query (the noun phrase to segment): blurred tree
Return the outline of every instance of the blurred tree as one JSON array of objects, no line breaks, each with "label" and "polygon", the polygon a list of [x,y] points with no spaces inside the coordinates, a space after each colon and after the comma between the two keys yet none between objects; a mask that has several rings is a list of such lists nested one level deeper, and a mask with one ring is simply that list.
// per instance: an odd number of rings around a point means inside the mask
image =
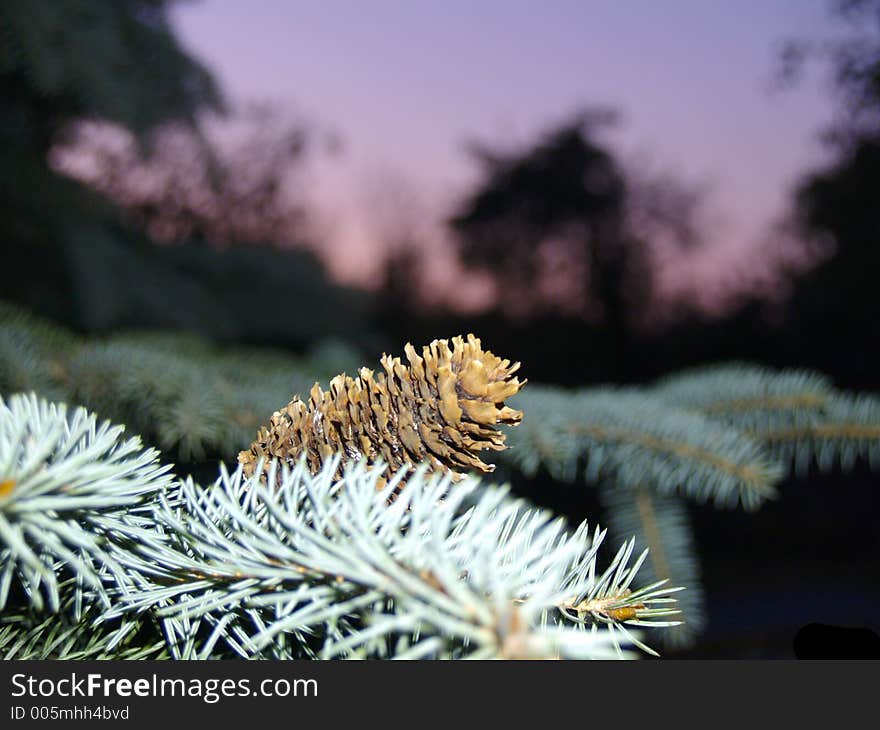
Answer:
[{"label": "blurred tree", "polygon": [[783,87],[798,83],[810,59],[824,62],[830,69],[833,92],[837,101],[837,119],[827,132],[828,140],[835,144],[857,144],[860,139],[880,134],[880,0],[833,0],[830,4],[832,15],[842,30],[841,35],[828,39],[788,39],[783,44],[779,59],[778,78]]},{"label": "blurred tree", "polygon": [[591,293],[602,307],[602,319],[615,324],[626,316],[627,305],[624,299],[624,279],[632,259],[639,255],[624,242],[623,215],[626,183],[615,159],[596,139],[596,128],[611,121],[607,117],[581,116],[546,136],[538,145],[522,154],[506,156],[476,145],[472,151],[486,170],[486,181],[465,203],[451,223],[457,232],[462,260],[466,265],[491,272],[504,291],[503,298],[514,307],[535,305],[532,293],[544,287],[563,295],[553,303],[584,312]]},{"label": "blurred tree", "polygon": [[286,121],[277,109],[265,104],[249,106],[242,111],[196,127],[174,123],[159,126],[151,135],[155,143],[149,152],[137,143],[137,138],[127,131],[94,124],[78,125],[69,142],[53,150],[52,165],[83,181],[119,206],[130,223],[160,241],[191,240],[223,245],[241,241],[276,244],[301,242],[308,234],[306,208],[297,189],[311,142],[309,129],[303,123]]},{"label": "blurred tree", "polygon": [[811,355],[815,365],[840,374],[852,386],[876,383],[875,344],[864,336],[875,329],[880,310],[876,292],[875,272],[880,271],[880,214],[876,192],[880,186],[880,0],[845,0],[834,3],[835,15],[845,28],[843,35],[824,43],[790,41],[783,52],[783,79],[793,84],[807,59],[817,56],[830,65],[837,104],[837,118],[825,136],[834,161],[805,175],[796,191],[794,221],[806,241],[827,241],[832,253],[801,278],[789,305],[796,332],[808,333],[811,341],[821,340],[827,345]]},{"label": "blurred tree", "polygon": [[[209,72],[181,48],[169,24],[170,0],[11,0],[0,5],[0,238],[5,248],[0,287],[4,297],[83,330],[104,331],[123,327],[182,328],[212,337],[304,347],[329,335],[364,342],[368,312],[361,296],[331,284],[318,258],[305,251],[254,250],[253,242],[291,243],[302,233],[303,209],[287,197],[290,168],[305,154],[306,130],[278,124],[263,106],[244,118],[245,135],[211,138],[210,115],[228,111]],[[191,245],[154,246],[156,236]],[[218,133],[242,132],[231,128],[240,115]],[[225,244],[221,253],[205,244]]]},{"label": "blurred tree", "polygon": [[219,109],[222,105],[218,88],[207,70],[181,48],[168,23],[168,9],[172,0],[5,0],[0,10],[0,75],[6,99],[17,96],[28,108],[31,134],[40,138],[45,152],[56,134],[72,119],[97,118],[115,122],[144,135],[161,122],[173,119],[194,123],[197,113],[206,108]]},{"label": "blurred tree", "polygon": [[548,134],[537,145],[520,154],[502,155],[477,145],[472,151],[485,168],[485,180],[479,189],[465,201],[452,221],[464,265],[491,273],[507,309],[525,311],[558,309],[602,322],[607,331],[623,333],[643,316],[652,296],[652,253],[659,240],[683,250],[696,246],[700,239],[695,214],[701,198],[698,192],[665,175],[662,179],[643,179],[626,169],[599,137],[599,130],[615,121],[615,114],[605,110],[585,112]]},{"label": "blurred tree", "polygon": [[168,1],[158,0],[5,0],[0,7],[0,234],[7,256],[0,283],[6,295],[36,306],[55,304],[56,312],[64,306],[66,261],[71,235],[79,231],[81,242],[103,227],[109,212],[77,185],[52,172],[46,160],[52,146],[62,140],[75,121],[94,119],[120,124],[135,133],[142,144],[149,145],[149,132],[161,123],[173,120],[193,126],[200,110],[223,108],[220,93],[207,70],[182,50],[168,24]]}]

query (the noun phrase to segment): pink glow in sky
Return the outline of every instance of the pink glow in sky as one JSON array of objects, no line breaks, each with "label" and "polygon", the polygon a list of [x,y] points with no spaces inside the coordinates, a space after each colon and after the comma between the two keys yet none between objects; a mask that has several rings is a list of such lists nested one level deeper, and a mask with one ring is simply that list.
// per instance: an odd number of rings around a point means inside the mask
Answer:
[{"label": "pink glow in sky", "polygon": [[[314,170],[312,198],[324,217],[336,273],[351,280],[368,280],[388,209],[398,204],[404,219],[435,236],[453,201],[475,182],[477,169],[462,149],[465,141],[477,139],[505,145],[524,144],[584,105],[608,105],[622,110],[625,123],[610,137],[625,159],[647,160],[653,168],[710,184],[713,250],[666,274],[665,286],[672,290],[748,267],[771,222],[783,213],[792,182],[822,155],[816,134],[831,117],[827,90],[815,76],[793,91],[773,93],[769,90],[780,40],[828,33],[829,16],[827,0],[698,0],[414,1],[206,0],[178,5],[173,18],[185,44],[214,70],[232,101],[272,100],[340,133],[346,153]],[[438,254],[437,270],[453,271],[446,255]]]}]

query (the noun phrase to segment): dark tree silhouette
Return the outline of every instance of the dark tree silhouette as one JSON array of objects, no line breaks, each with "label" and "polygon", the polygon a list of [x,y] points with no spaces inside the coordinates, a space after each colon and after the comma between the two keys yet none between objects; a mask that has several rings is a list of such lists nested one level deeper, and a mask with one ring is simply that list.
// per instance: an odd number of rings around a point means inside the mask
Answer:
[{"label": "dark tree silhouette", "polygon": [[0,239],[5,253],[0,282],[3,295],[56,314],[70,304],[63,300],[70,284],[65,258],[106,233],[107,212],[93,196],[49,168],[48,156],[53,145],[63,140],[71,125],[86,118],[124,126],[148,146],[150,130],[170,121],[193,125],[201,111],[223,109],[220,93],[207,69],[185,52],[170,27],[166,0],[95,0],[91,2],[56,2],[52,0],[5,0],[0,5]]},{"label": "dark tree silhouette", "polygon": [[816,39],[794,38],[783,42],[777,71],[778,79],[783,87],[789,87],[798,83],[810,61],[822,63],[829,69],[833,92],[837,102],[835,123],[826,131],[826,138],[832,144],[842,146],[857,144],[860,139],[880,133],[880,0],[833,0],[830,4],[832,17],[843,32],[830,38]]},{"label": "dark tree silhouette", "polygon": [[191,240],[220,246],[242,241],[277,244],[301,243],[307,236],[307,213],[299,188],[311,140],[311,130],[303,123],[288,120],[268,105],[256,105],[212,121],[210,128],[168,124],[152,132],[153,148],[147,153],[130,134],[83,124],[67,145],[54,151],[55,164],[117,204],[129,222],[155,239],[167,241]]},{"label": "dark tree silhouette", "polygon": [[[82,330],[101,332],[121,328],[184,328],[217,339],[268,342],[301,348],[327,335],[361,340],[370,335],[364,321],[369,313],[362,295],[333,285],[315,254],[247,245],[257,242],[290,242],[301,229],[301,207],[289,203],[282,190],[290,164],[304,154],[306,139],[300,127],[252,125],[243,142],[212,149],[207,119],[226,108],[208,71],[182,48],[169,21],[170,0],[4,0],[0,5],[0,245],[4,246],[0,278],[0,296]],[[83,124],[95,125],[128,141],[116,156],[90,159],[91,172],[100,177],[91,188],[55,166],[60,151],[70,151]],[[193,245],[155,246],[156,235],[187,240]],[[229,243],[223,252],[202,244]],[[156,186],[138,187],[149,178]]]},{"label": "dark tree silhouette", "polygon": [[872,333],[880,316],[880,302],[877,298],[875,276],[880,267],[880,210],[877,205],[877,191],[880,187],[880,0],[847,0],[834,4],[837,17],[849,30],[834,41],[822,44],[801,42],[802,54],[795,54],[795,71],[812,53],[820,53],[831,69],[838,106],[837,118],[825,137],[836,158],[831,164],[806,174],[796,190],[794,220],[805,240],[821,239],[830,242],[832,253],[800,279],[789,307],[795,329],[808,334],[811,341],[824,341],[824,348],[814,348],[816,365],[841,374],[854,385],[876,381],[876,363]]},{"label": "dark tree silhouette", "polygon": [[485,169],[484,184],[465,201],[451,222],[464,265],[492,275],[506,310],[530,313],[556,308],[601,323],[606,330],[622,333],[641,321],[651,301],[653,272],[652,256],[658,245],[670,245],[681,254],[693,249],[702,241],[696,215],[702,202],[701,192],[666,175],[655,178],[636,174],[621,163],[613,151],[600,139],[600,130],[616,120],[615,114],[604,110],[585,113],[549,133],[535,146],[520,154],[504,155],[477,146],[473,151]]},{"label": "dark tree silhouette", "polygon": [[0,88],[4,105],[0,106],[0,133],[25,132],[17,143],[27,142],[44,155],[72,120],[98,119],[122,125],[142,136],[162,123],[173,119],[194,125],[197,115],[205,109],[222,109],[221,95],[209,71],[184,51],[170,27],[167,13],[172,0],[94,0],[90,2],[55,2],[51,0],[5,0],[0,7]]},{"label": "dark tree silhouette", "polygon": [[[614,156],[596,139],[596,131],[608,118],[581,117],[553,132],[527,153],[507,157],[482,149],[474,149],[487,171],[486,182],[464,205],[451,223],[458,234],[461,258],[465,265],[490,272],[504,291],[504,299],[514,307],[521,304],[535,305],[535,290],[544,287],[568,297],[568,308],[586,313],[590,304],[601,306],[601,318],[609,324],[620,325],[628,316],[625,294],[625,278],[639,252],[627,238],[624,217],[627,184]],[[548,271],[547,262],[555,259],[561,263],[560,269]]]}]

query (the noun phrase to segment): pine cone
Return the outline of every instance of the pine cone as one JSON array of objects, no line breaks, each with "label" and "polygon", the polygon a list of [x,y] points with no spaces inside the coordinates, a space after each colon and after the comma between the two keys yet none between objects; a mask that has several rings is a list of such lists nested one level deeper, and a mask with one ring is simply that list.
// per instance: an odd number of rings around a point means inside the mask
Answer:
[{"label": "pine cone", "polygon": [[406,345],[407,366],[398,357],[382,356],[383,374],[362,367],[355,379],[344,374],[332,378],[328,393],[314,384],[307,404],[297,396],[287,406],[273,414],[268,424],[262,427],[250,448],[237,456],[247,475],[254,473],[258,460],[276,457],[293,466],[304,453],[310,470],[316,474],[326,460],[339,453],[346,459],[375,463],[379,458],[393,470],[406,465],[427,464],[430,471],[450,472],[457,478],[465,471],[493,472],[494,466],[483,462],[476,453],[482,450],[504,450],[505,435],[496,429],[497,424],[517,425],[523,413],[505,406],[503,401],[517,393],[526,382],[511,376],[520,367],[483,350],[479,339],[471,335],[452,338],[452,350],[447,340],[435,340],[418,355],[411,343]]}]

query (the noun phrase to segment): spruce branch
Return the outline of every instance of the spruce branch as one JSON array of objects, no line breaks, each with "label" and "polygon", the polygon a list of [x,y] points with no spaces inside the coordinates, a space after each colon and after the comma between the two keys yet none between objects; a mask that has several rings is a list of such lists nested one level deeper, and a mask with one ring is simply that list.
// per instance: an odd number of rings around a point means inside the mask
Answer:
[{"label": "spruce branch", "polygon": [[544,386],[533,386],[518,397],[516,403],[529,414],[522,427],[511,435],[510,459],[528,475],[534,475],[542,465],[556,478],[572,482],[581,472],[588,482],[611,481],[624,487],[646,486],[663,495],[680,494],[701,502],[712,500],[717,506],[732,507],[741,504],[748,509],[755,509],[766,499],[775,496],[775,485],[782,476],[782,469],[764,450],[760,443],[746,434],[718,423],[700,414],[675,407],[644,390],[601,387],[572,391]]},{"label": "spruce branch", "polygon": [[695,410],[747,433],[782,464],[792,463],[797,474],[803,474],[813,462],[823,471],[829,471],[837,462],[845,469],[851,468],[859,458],[867,459],[873,469],[880,467],[880,402],[875,396],[847,394],[836,390],[823,375],[808,371],[779,371],[759,366],[737,363],[689,371],[660,381],[655,392],[675,405]]},{"label": "spruce branch", "polygon": [[665,646],[680,647],[692,645],[706,625],[705,602],[695,541],[686,502],[678,496],[662,496],[646,488],[627,489],[611,484],[602,484],[598,490],[608,528],[615,543],[634,540],[636,549],[647,550],[647,559],[642,569],[642,579],[648,581],[667,580],[674,585],[686,585],[688,589],[679,596],[680,624],[661,634]]},{"label": "spruce branch", "polygon": [[350,364],[357,356],[352,350],[332,341],[319,344],[308,357],[296,357],[284,352],[245,347],[219,348],[198,337],[184,333],[150,332],[125,333],[83,341],[67,330],[9,304],[0,301],[0,395],[32,390],[49,400],[78,403],[115,422],[122,423],[156,447],[183,460],[204,459],[208,454],[227,457],[249,444],[266,413],[270,413],[293,392],[303,392],[335,371],[334,362],[340,365]]},{"label": "spruce branch", "polygon": [[[159,625],[171,657],[500,656],[577,653],[571,627],[640,646],[620,630],[666,623],[669,591],[655,582],[689,586],[681,601],[685,623],[659,632],[671,645],[690,642],[705,620],[694,543],[684,498],[757,508],[789,469],[848,467],[860,459],[880,466],[880,399],[839,392],[822,375],[805,371],[779,371],[743,363],[684,372],[644,389],[595,387],[572,391],[533,384],[521,394],[514,365],[482,350],[478,340],[457,339],[443,349],[437,340],[419,354],[408,346],[405,359],[385,357],[379,375],[333,378],[329,391],[312,390],[313,400],[272,419],[272,445],[258,441],[244,457],[246,467],[270,469],[279,483],[304,469],[282,503],[245,473],[226,474],[207,491],[191,482],[162,487],[118,505],[74,501],[59,484],[24,501],[22,484],[44,476],[42,468],[26,476],[0,468],[0,605],[25,623],[0,626],[0,652],[16,646],[16,656],[38,656],[37,635],[51,630],[44,610],[59,611],[56,633],[46,633],[50,653],[99,655],[121,632]],[[334,358],[356,359],[332,346],[314,360],[250,348],[222,349],[186,334],[138,333],[82,341],[69,333],[0,303],[0,392],[23,386],[86,406],[135,430],[150,442],[187,458],[233,453],[247,445],[266,413],[328,375]],[[444,472],[455,481],[468,469],[489,470],[478,454],[484,448],[499,450],[499,458],[532,476],[542,467],[556,478],[597,484],[621,564],[629,563],[634,549],[651,548],[638,576],[648,587],[614,584],[606,591],[594,573],[589,592],[556,580],[552,602],[527,588],[547,578],[511,546],[535,544],[555,561],[557,547],[534,537],[558,528],[540,524],[525,507],[498,526],[498,515],[512,500],[493,489],[470,487],[458,499],[450,487],[435,496],[438,505],[457,502],[446,527],[424,522],[422,530],[441,536],[418,550],[443,554],[437,565],[405,555],[410,533],[410,502],[390,499],[407,487],[395,468]],[[69,435],[51,433],[52,417],[9,416],[11,406],[3,402],[3,421],[34,421],[22,431],[0,429],[0,445],[30,453],[46,446],[47,473],[59,468],[51,451]],[[381,491],[355,509],[315,495],[348,493],[341,463],[361,455],[362,466],[393,464],[375,480]],[[509,557],[476,557],[488,524],[486,554],[495,549]],[[578,537],[584,556],[604,534]],[[330,461],[338,469],[328,485],[316,487]],[[504,435],[495,426],[518,421],[524,410],[523,424]],[[478,613],[455,613],[450,606],[478,606]],[[109,639],[79,642],[106,629]]]},{"label": "spruce branch", "polygon": [[236,447],[229,437],[229,420],[224,412],[220,380],[210,367],[199,368],[197,355],[180,343],[182,348],[176,353],[163,350],[151,337],[141,344],[127,337],[120,341],[94,342],[81,349],[70,363],[73,398],[104,414],[110,414],[136,431],[149,437],[164,451],[176,451],[181,459],[203,458],[208,448],[219,445],[226,452]]},{"label": "spruce branch", "polygon": [[0,301],[0,394],[10,394],[16,392],[36,391],[49,398],[62,397],[66,392],[66,363],[81,343],[72,333],[4,302]]},{"label": "spruce branch", "polygon": [[97,422],[95,416],[80,408],[69,414],[65,405],[49,404],[32,395],[16,395],[5,401],[0,397],[0,609],[5,607],[13,584],[19,584],[36,610],[60,611],[62,600],[58,575],[75,575],[76,605],[81,607],[83,590],[93,592],[108,606],[107,583],[124,584],[127,575],[106,548],[113,534],[134,535],[144,527],[138,520],[148,500],[170,484],[169,467],[158,464],[156,451],[143,448],[138,438],[121,440],[122,427]]},{"label": "spruce branch", "polygon": [[811,418],[802,418],[788,424],[768,425],[763,430],[754,430],[754,437],[764,442],[773,453],[783,460],[792,463],[796,474],[804,475],[812,462],[822,471],[830,471],[837,463],[845,470],[851,469],[859,459],[865,459],[872,469],[880,469],[880,398],[865,395],[853,396],[835,393],[818,413],[814,413]]},{"label": "spruce branch", "polygon": [[[453,486],[453,475],[428,475],[425,466],[413,473],[407,465],[390,474],[377,465],[348,463],[338,479],[339,458],[328,461],[315,476],[303,460],[292,469],[276,461],[267,466],[268,485],[259,471],[247,478],[240,467],[233,475],[225,472],[211,488],[201,490],[191,481],[181,482],[175,499],[162,494],[154,517],[162,537],[141,543],[126,567],[138,575],[139,591],[126,594],[108,617],[152,610],[164,622],[174,656],[192,659],[228,649],[248,658],[341,657],[377,656],[440,658],[534,656],[608,656],[621,650],[621,644],[644,645],[623,623],[666,626],[675,609],[665,603],[674,589],[629,590],[639,564],[629,565],[633,546],[619,552],[604,575],[596,577],[597,552],[604,533],[589,534],[586,523],[573,532],[544,512],[533,510],[495,486],[480,490],[478,480],[468,477]],[[563,609],[597,598],[608,599],[601,610],[591,608],[571,622]],[[601,615],[602,622],[582,620]]]},{"label": "spruce branch", "polygon": [[163,659],[168,657],[165,641],[154,621],[140,620],[104,621],[100,612],[94,604],[80,610],[75,604],[76,592],[72,585],[76,578],[70,578],[58,590],[64,597],[59,613],[48,614],[29,607],[16,610],[6,610],[0,617],[0,657],[4,660],[35,660],[52,659],[67,660],[90,659],[94,660],[113,659]]},{"label": "spruce branch", "polygon": [[819,373],[803,370],[777,371],[766,367],[737,362],[721,365],[687,370],[662,379],[655,385],[654,392],[679,406],[698,411],[714,417],[723,418],[740,427],[750,430],[763,421],[774,418],[788,418],[799,411],[822,408],[829,400],[834,391],[829,379]]}]

